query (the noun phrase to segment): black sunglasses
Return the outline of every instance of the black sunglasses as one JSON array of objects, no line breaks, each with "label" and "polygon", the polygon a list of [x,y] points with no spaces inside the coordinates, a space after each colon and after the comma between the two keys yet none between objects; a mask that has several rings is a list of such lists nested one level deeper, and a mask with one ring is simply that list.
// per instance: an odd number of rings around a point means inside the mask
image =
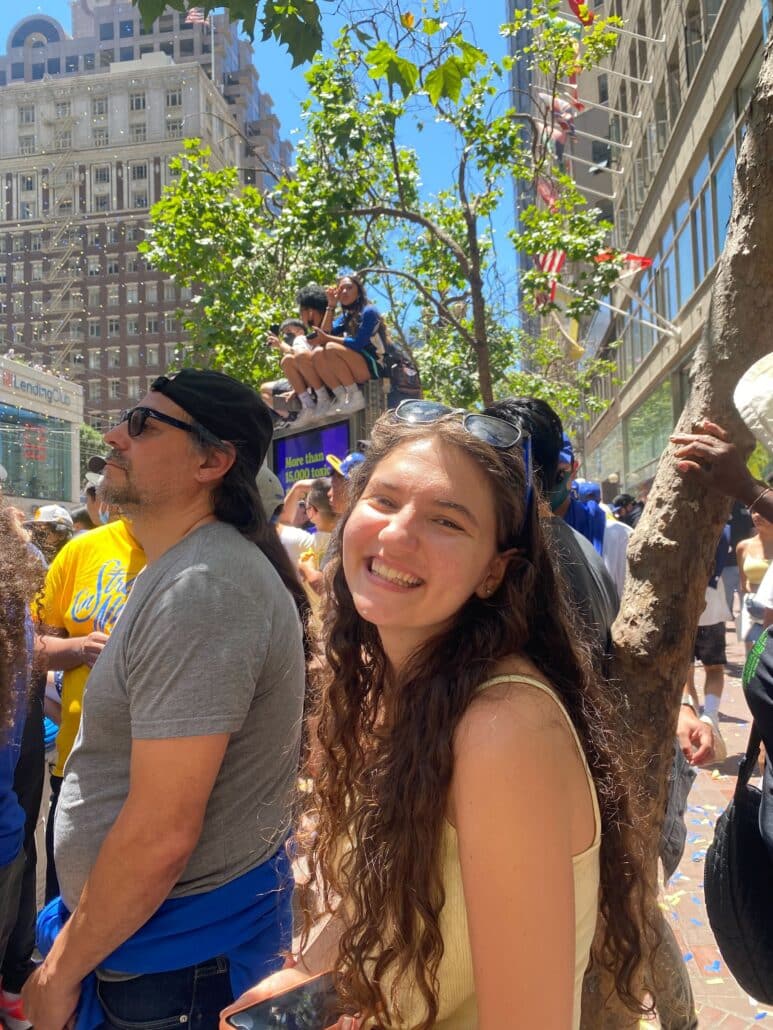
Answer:
[{"label": "black sunglasses", "polygon": [[151,418],[187,432],[193,432],[198,429],[197,425],[182,421],[150,407],[138,406],[121,412],[119,424],[126,423],[129,436],[135,438],[141,435],[148,419]]},{"label": "black sunglasses", "polygon": [[409,399],[401,402],[394,411],[394,417],[401,422],[417,424],[428,424],[450,415],[462,415],[462,423],[465,430],[472,435],[497,449],[508,450],[522,442],[524,435],[520,429],[499,418],[450,407],[439,402],[419,399]]}]

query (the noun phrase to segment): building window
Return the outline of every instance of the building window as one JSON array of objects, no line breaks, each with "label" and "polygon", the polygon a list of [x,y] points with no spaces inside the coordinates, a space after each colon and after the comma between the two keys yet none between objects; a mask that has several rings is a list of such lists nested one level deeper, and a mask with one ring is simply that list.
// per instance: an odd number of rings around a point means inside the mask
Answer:
[{"label": "building window", "polygon": [[21,190],[25,192],[33,192],[36,188],[36,176],[26,174],[21,176],[20,184],[21,186]]},{"label": "building window", "polygon": [[119,23],[119,36],[122,38],[130,38],[134,36],[134,22],[131,20],[121,20]]},{"label": "building window", "polygon": [[141,123],[134,123],[130,125],[130,141],[133,143],[139,143],[146,142],[147,136],[146,124],[143,122]]},{"label": "building window", "polygon": [[127,397],[131,400],[135,400],[139,398],[141,394],[140,391],[140,377],[128,377],[126,383]]},{"label": "building window", "polygon": [[35,261],[31,263],[31,281],[36,282],[42,281],[43,277],[43,261]]},{"label": "building window", "polygon": [[125,239],[132,242],[143,239],[143,234],[142,227],[137,225],[131,225],[126,228]]},{"label": "building window", "polygon": [[65,56],[65,73],[75,73],[78,71],[79,63],[79,58],[77,55]]},{"label": "building window", "polygon": [[159,331],[159,324],[157,316],[146,316],[146,334],[157,334]]},{"label": "building window", "polygon": [[30,251],[40,251],[42,248],[42,233],[38,232],[30,234]]},{"label": "building window", "polygon": [[15,284],[23,284],[25,280],[24,268],[22,264],[17,264],[13,266],[12,277],[12,282]]},{"label": "building window", "polygon": [[[92,348],[88,352],[88,367],[91,369],[99,369],[101,366],[101,350]],[[89,335],[94,337],[99,336],[98,332],[93,334],[89,331]],[[94,323],[89,323],[90,329]]]},{"label": "building window", "polygon": [[71,117],[72,111],[70,101],[61,101],[55,103],[55,117],[58,119],[62,119]]},{"label": "building window", "polygon": [[110,199],[109,194],[106,193],[95,196],[95,203],[94,207],[97,212],[107,212],[110,208]]},{"label": "building window", "polygon": [[87,272],[88,276],[98,276],[100,273],[100,256],[89,256],[87,259]]},{"label": "building window", "polygon": [[95,148],[103,148],[109,146],[109,136],[107,128],[94,127],[92,130],[92,141]]},{"label": "building window", "polygon": [[194,56],[194,43],[193,39],[181,39],[179,42],[179,52],[181,57],[190,56]]},{"label": "building window", "polygon": [[118,306],[119,300],[119,290],[118,286],[110,286],[107,290],[107,305],[110,307]]},{"label": "building window", "polygon": [[27,125],[31,125],[35,123],[35,106],[31,104],[18,105],[18,123],[20,126]]},{"label": "building window", "polygon": [[145,361],[147,366],[156,367],[159,363],[159,347],[154,345],[150,345],[145,347]]},{"label": "building window", "polygon": [[93,97],[91,103],[91,112],[93,118],[103,118],[107,116],[108,110],[108,99],[105,95],[98,97]]},{"label": "building window", "polygon": [[[88,334],[89,338],[101,338],[101,323],[98,321],[90,321],[88,324]],[[98,356],[100,352],[91,351],[92,355],[96,354]],[[91,367],[98,367],[99,363],[97,359],[96,365],[92,365]]]},{"label": "building window", "polygon": [[178,331],[178,325],[176,317],[173,315],[166,315],[164,319],[164,331],[167,333],[174,333]]},{"label": "building window", "polygon": [[165,282],[163,286],[163,294],[164,300],[168,302],[176,300],[176,288],[174,283],[170,282]]},{"label": "building window", "polygon": [[0,266],[0,284],[6,284],[8,280],[7,266]]},{"label": "building window", "polygon": [[166,107],[178,107],[182,106],[182,89],[179,87],[166,91]]},{"label": "building window", "polygon": [[138,305],[138,284],[126,284],[126,305]]},{"label": "building window", "polygon": [[131,177],[133,181],[143,180],[147,179],[148,172],[147,163],[138,163],[132,165],[131,172]]},{"label": "building window", "polygon": [[15,253],[20,253],[24,252],[25,248],[25,243],[23,235],[16,235],[12,237],[12,251]]},{"label": "building window", "polygon": [[139,367],[139,345],[125,347],[126,363],[128,367]]},{"label": "building window", "polygon": [[121,62],[132,61],[134,58],[134,47],[120,47],[119,57]]},{"label": "building window", "polygon": [[84,70],[89,71],[95,69],[95,57],[94,53],[88,53],[83,55],[83,66]]},{"label": "building window", "polygon": [[31,220],[37,218],[37,205],[35,201],[21,201],[20,206],[20,216],[21,220]]},{"label": "building window", "polygon": [[99,38],[101,41],[114,40],[114,27],[112,23],[105,22],[99,25]]},{"label": "building window", "polygon": [[[112,347],[107,350],[108,362],[108,367],[113,368],[118,368],[121,364],[121,354],[118,348]],[[108,336],[116,337],[120,335],[120,325],[119,321],[115,319],[108,320]]]},{"label": "building window", "polygon": [[173,15],[169,14],[161,16],[158,20],[158,31],[165,33],[174,31],[174,22]]},{"label": "building window", "polygon": [[130,94],[130,111],[138,111],[145,110],[146,106],[146,98],[144,92],[136,92]]},{"label": "building window", "polygon": [[108,382],[108,395],[110,400],[120,400],[122,397],[121,379],[110,379]]},{"label": "building window", "polygon": [[609,99],[608,86],[608,76],[605,74],[599,74],[597,79],[598,97],[598,102],[601,104],[607,104]]},{"label": "building window", "polygon": [[126,336],[135,336],[139,335],[139,319],[135,318],[128,318],[126,324]]},{"label": "building window", "polygon": [[111,170],[109,165],[106,166],[100,166],[95,169],[94,174],[94,180],[95,184],[110,184],[110,177]]},{"label": "building window", "polygon": [[31,155],[35,153],[35,135],[20,135],[18,138],[19,155]]},{"label": "building window", "polygon": [[128,255],[126,259],[126,272],[129,274],[138,273],[140,266],[140,262],[138,256],[133,254],[134,255]]},{"label": "building window", "polygon": [[97,286],[87,288],[88,306],[92,311],[100,307],[100,287]]},{"label": "building window", "polygon": [[101,400],[102,394],[102,385],[100,380],[89,380],[88,385],[88,396],[90,401],[97,401]]},{"label": "building window", "polygon": [[60,58],[49,58],[47,61],[47,70],[49,75],[56,75],[60,74],[61,70],[61,62]]},{"label": "building window", "polygon": [[115,225],[108,226],[107,235],[107,244],[114,244],[118,243],[120,235],[119,227]]},{"label": "building window", "polygon": [[175,118],[177,119],[169,119],[166,124],[166,137],[169,139],[178,139],[182,138],[183,132],[183,120]]},{"label": "building window", "polygon": [[100,245],[100,234],[99,229],[89,229],[88,231],[87,238],[88,246],[92,247]]},{"label": "building window", "polygon": [[148,197],[146,191],[139,191],[132,194],[132,207],[136,209],[148,208]]},{"label": "building window", "polygon": [[100,52],[100,68],[108,68],[114,61],[114,49],[105,49]]},{"label": "building window", "polygon": [[155,302],[158,298],[158,284],[155,282],[150,282],[145,284],[145,302]]},{"label": "building window", "polygon": [[117,257],[109,257],[107,260],[107,275],[118,275],[120,270],[119,261]]}]

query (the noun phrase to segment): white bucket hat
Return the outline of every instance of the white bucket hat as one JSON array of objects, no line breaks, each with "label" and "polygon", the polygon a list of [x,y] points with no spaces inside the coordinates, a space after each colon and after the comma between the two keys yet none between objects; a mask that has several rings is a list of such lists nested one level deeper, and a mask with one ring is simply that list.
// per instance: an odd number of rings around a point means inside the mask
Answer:
[{"label": "white bucket hat", "polygon": [[733,397],[736,408],[744,421],[757,440],[773,453],[773,351],[756,362],[742,377],[737,384]]}]

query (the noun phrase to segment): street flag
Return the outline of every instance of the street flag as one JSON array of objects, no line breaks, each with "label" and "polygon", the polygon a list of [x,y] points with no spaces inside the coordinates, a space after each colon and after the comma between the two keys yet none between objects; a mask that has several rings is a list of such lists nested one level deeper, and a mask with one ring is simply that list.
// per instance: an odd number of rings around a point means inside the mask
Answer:
[{"label": "street flag", "polygon": [[571,11],[581,22],[584,26],[590,26],[594,20],[594,14],[589,8],[588,4],[582,3],[577,0],[568,0]]},{"label": "street flag", "polygon": [[641,271],[651,267],[654,259],[629,252],[620,253],[613,250],[605,250],[598,253],[594,259],[596,263],[601,263],[612,260],[618,257],[622,257],[623,261],[628,267],[630,271]]},{"label": "street flag", "polygon": [[537,267],[543,272],[548,273],[552,278],[548,281],[549,291],[547,298],[543,295],[537,298],[538,304],[543,305],[548,302],[553,303],[555,299],[557,286],[557,277],[560,273],[566,261],[566,253],[561,250],[552,250],[543,255],[539,255],[536,259]]},{"label": "street flag", "polygon": [[538,175],[536,185],[537,194],[549,209],[555,209],[558,203],[558,194],[553,184],[547,179]]},{"label": "street flag", "polygon": [[210,25],[209,17],[205,16],[203,8],[198,7],[194,7],[189,9],[185,22],[187,24],[199,24]]}]

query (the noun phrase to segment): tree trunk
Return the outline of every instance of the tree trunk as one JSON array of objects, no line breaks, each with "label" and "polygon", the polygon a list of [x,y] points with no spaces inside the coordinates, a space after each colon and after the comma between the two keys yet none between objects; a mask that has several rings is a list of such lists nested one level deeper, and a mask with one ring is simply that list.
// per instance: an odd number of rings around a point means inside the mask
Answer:
[{"label": "tree trunk", "polygon": [[[663,454],[644,514],[629,544],[627,576],[621,609],[613,629],[615,652],[614,673],[629,704],[626,716],[633,746],[643,752],[644,766],[631,781],[641,785],[641,819],[650,850],[647,857],[652,871],[657,865],[657,848],[666,800],[667,782],[680,699],[718,540],[729,511],[728,499],[680,476],[670,446]],[[732,404],[732,393],[740,376],[771,348],[773,309],[773,46],[768,42],[757,87],[750,107],[748,128],[736,166],[733,209],[725,245],[714,282],[707,323],[691,370],[692,392],[677,429],[691,432],[697,422],[708,416],[723,425],[745,452],[750,452],[753,441]],[[583,1002],[584,1025],[595,1028],[627,1027],[631,1023],[603,1003],[610,984],[588,977]],[[665,1013],[671,1000],[663,995],[657,1000]]]}]

